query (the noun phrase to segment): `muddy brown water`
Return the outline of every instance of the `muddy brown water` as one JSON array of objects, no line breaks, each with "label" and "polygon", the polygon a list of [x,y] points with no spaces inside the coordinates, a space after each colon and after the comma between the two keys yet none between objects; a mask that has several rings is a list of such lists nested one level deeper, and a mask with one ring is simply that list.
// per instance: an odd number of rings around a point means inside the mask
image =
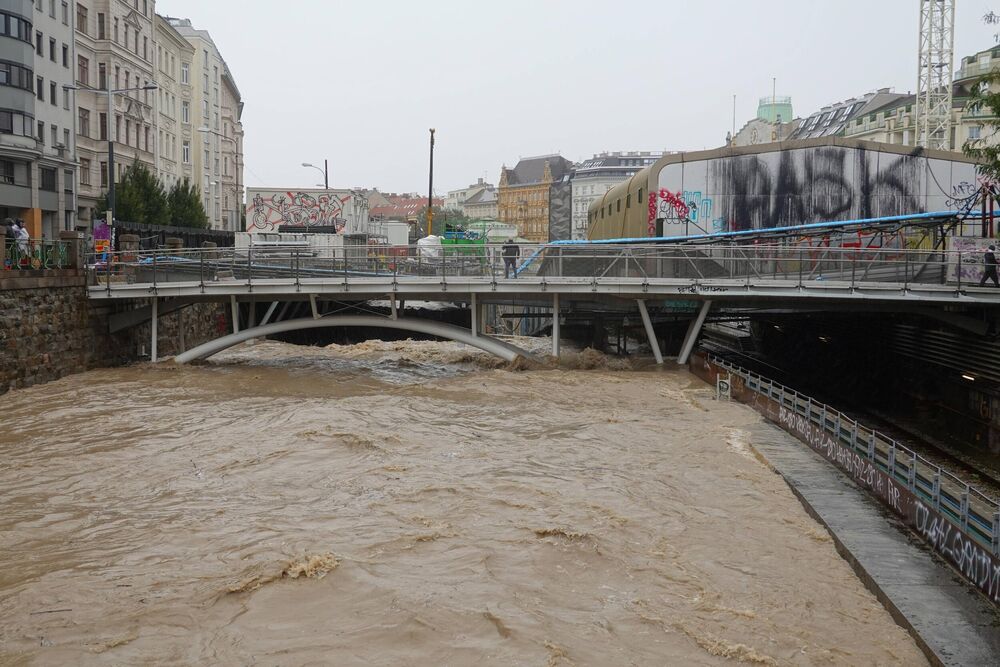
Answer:
[{"label": "muddy brown water", "polygon": [[710,389],[683,371],[624,370],[590,355],[575,355],[570,368],[513,372],[479,353],[446,343],[404,342],[310,349],[267,341],[234,349],[201,366],[145,365],[89,372],[3,396],[0,446],[0,665],[39,664],[413,665],[926,664],[921,652],[837,555],[828,534],[807,515],[781,480],[753,456],[750,430],[760,418],[744,406],[715,402]]}]

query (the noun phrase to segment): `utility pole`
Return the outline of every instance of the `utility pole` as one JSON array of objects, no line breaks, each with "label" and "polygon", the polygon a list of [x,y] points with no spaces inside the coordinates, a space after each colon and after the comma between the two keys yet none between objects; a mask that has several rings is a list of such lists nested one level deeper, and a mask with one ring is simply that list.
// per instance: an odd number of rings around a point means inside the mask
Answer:
[{"label": "utility pole", "polygon": [[326,190],[329,190],[328,169],[328,160],[324,158],[324,185]]},{"label": "utility pole", "polygon": [[433,213],[432,206],[433,200],[432,196],[433,190],[433,171],[434,143],[435,128],[430,128],[430,156],[429,179],[427,222],[427,234],[429,237],[432,233]]}]

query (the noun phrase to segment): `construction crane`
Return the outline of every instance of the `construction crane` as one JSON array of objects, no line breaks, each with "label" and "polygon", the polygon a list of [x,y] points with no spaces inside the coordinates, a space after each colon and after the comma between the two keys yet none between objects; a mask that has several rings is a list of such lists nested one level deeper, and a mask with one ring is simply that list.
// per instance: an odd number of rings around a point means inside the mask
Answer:
[{"label": "construction crane", "polygon": [[920,0],[919,60],[918,81],[916,101],[916,142],[919,147],[952,151],[952,120],[953,54],[955,1],[951,0]]}]

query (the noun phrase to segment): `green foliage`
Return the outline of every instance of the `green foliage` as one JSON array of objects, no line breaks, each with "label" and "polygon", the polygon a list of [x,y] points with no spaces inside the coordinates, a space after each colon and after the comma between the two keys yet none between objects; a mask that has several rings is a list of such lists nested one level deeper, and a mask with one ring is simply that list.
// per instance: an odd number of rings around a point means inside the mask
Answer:
[{"label": "green foliage", "polygon": [[[447,228],[446,226],[457,227],[463,227],[471,221],[463,212],[434,206],[432,210],[433,216],[433,228],[432,230],[435,235],[442,235]],[[418,214],[418,220],[422,230],[426,230],[427,226],[427,207],[425,206]]]},{"label": "green foliage", "polygon": [[189,179],[185,178],[172,187],[167,197],[170,215],[170,224],[180,227],[208,228],[210,223],[201,202],[200,191],[198,187],[190,183]]},{"label": "green foliage", "polygon": [[[994,181],[1000,180],[1000,116],[1000,70],[994,69],[979,78],[973,86],[966,107],[968,113],[984,116],[983,129],[979,138],[966,140],[962,148],[963,152],[980,163],[979,170],[981,174]],[[982,19],[985,24],[992,25],[1000,23],[1000,16],[990,11]]]},{"label": "green foliage", "polygon": [[[125,171],[120,182],[115,187],[117,220],[143,224],[170,225],[180,227],[209,228],[210,223],[202,205],[199,188],[189,182],[187,178],[177,183],[167,192],[146,166],[136,162]],[[110,202],[109,193],[105,193],[95,208],[95,218],[105,218]]]},{"label": "green foliage", "polygon": [[[115,185],[115,214],[117,219],[141,224],[164,225],[170,224],[170,214],[165,190],[158,180],[146,166],[137,161],[127,168],[120,182]],[[106,200],[104,208],[108,207],[110,202]]]}]

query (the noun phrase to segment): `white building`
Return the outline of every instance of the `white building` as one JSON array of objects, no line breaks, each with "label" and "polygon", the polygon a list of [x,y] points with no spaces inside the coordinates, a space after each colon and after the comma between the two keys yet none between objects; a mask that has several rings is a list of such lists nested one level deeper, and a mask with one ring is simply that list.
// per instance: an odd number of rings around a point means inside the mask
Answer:
[{"label": "white building", "polygon": [[483,190],[495,190],[495,186],[485,182],[483,178],[478,178],[477,183],[461,189],[449,191],[444,201],[444,208],[456,211],[462,211],[466,201]]},{"label": "white building", "polygon": [[[243,188],[242,127],[240,120],[242,105],[235,83],[226,63],[207,30],[194,29],[190,20],[165,17],[169,24],[190,43],[194,50],[193,60],[181,63],[180,80],[190,84],[191,97],[189,110],[192,130],[190,156],[195,183],[201,191],[203,204],[212,229],[240,230],[240,213],[242,194],[233,188]],[[232,173],[228,178],[223,178],[223,166],[228,156]],[[229,120],[224,127],[223,114],[226,109]],[[231,201],[224,214],[224,202]]]},{"label": "white building", "polygon": [[157,175],[164,187],[168,190],[185,178],[195,182],[199,181],[194,176],[190,149],[193,138],[191,120],[192,91],[190,81],[182,79],[182,68],[188,62],[188,71],[194,56],[194,47],[161,16],[157,15],[155,19],[156,50],[157,116],[158,123],[156,153]]},{"label": "white building", "polygon": [[75,14],[76,62],[72,63],[78,88],[76,92],[77,118],[77,148],[80,164],[80,188],[78,204],[78,216],[82,224],[90,225],[95,207],[108,190],[108,129],[114,141],[116,182],[130,165],[137,160],[156,174],[156,114],[153,106],[157,99],[155,90],[136,90],[115,94],[109,111],[106,89],[140,88],[154,83],[154,34],[155,0],[135,0],[131,3],[115,0],[77,0],[71,9],[67,1],[60,4]]},{"label": "white building", "polygon": [[590,204],[618,184],[645,167],[651,165],[665,154],[662,152],[606,152],[598,154],[578,165],[571,182],[572,190],[572,239],[587,239],[587,217]]}]

